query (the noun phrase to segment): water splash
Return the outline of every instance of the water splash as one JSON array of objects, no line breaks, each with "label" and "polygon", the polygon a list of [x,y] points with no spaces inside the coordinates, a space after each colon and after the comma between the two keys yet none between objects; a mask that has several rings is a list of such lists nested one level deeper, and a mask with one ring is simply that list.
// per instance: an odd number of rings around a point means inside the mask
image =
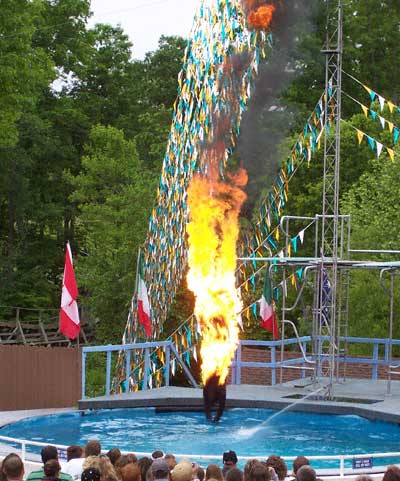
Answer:
[{"label": "water splash", "polygon": [[241,428],[236,432],[237,436],[244,438],[249,438],[253,436],[260,431],[266,428],[270,422],[278,416],[288,411],[296,405],[302,402],[308,398],[327,388],[323,386],[314,391],[309,393],[303,397],[296,400],[295,401],[279,411],[276,412],[269,417],[260,424],[252,428]]}]

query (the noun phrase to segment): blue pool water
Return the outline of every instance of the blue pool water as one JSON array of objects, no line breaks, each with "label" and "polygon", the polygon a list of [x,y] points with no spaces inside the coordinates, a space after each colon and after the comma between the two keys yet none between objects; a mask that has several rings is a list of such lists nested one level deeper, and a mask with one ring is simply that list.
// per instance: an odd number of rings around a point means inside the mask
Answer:
[{"label": "blue pool water", "polygon": [[[331,455],[394,452],[400,451],[400,427],[396,424],[369,420],[355,415],[335,415],[294,412],[285,412],[267,421],[275,412],[267,409],[233,409],[225,412],[221,421],[217,424],[206,423],[203,412],[157,413],[153,407],[145,409],[123,409],[90,411],[83,414],[77,412],[32,418],[8,425],[0,429],[0,435],[23,439],[67,445],[76,444],[85,444],[89,439],[98,438],[105,450],[114,447],[133,452],[151,452],[156,449],[177,454],[187,454],[220,455],[224,450],[233,449],[241,456],[251,456],[263,458],[273,453],[283,456],[312,455]],[[388,464],[389,460],[385,459],[380,464]]]}]

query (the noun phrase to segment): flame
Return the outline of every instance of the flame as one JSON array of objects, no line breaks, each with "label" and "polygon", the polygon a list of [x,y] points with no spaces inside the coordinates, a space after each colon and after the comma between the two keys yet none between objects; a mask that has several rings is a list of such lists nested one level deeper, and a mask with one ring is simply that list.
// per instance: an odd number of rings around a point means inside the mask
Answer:
[{"label": "flame", "polygon": [[274,5],[265,5],[260,7],[255,11],[250,12],[247,19],[250,27],[256,29],[260,29],[264,30],[269,26],[272,20],[275,9]]},{"label": "flame", "polygon": [[265,4],[265,0],[243,0],[243,4],[245,8],[247,15],[247,20],[249,25],[251,29],[258,29],[265,30],[270,24],[272,20],[276,7],[271,4]]},{"label": "flame", "polygon": [[239,332],[237,317],[242,308],[242,301],[235,285],[236,245],[239,233],[238,217],[242,205],[247,196],[241,188],[247,183],[247,172],[242,169],[225,181],[220,180],[216,162],[211,162],[207,176],[197,174],[193,177],[188,189],[188,202],[191,219],[187,227],[189,242],[188,258],[189,262],[188,286],[196,295],[195,314],[200,323],[202,332],[201,353],[202,363],[201,367],[203,384],[213,375],[217,375],[221,385],[226,381],[232,359],[238,343]]}]

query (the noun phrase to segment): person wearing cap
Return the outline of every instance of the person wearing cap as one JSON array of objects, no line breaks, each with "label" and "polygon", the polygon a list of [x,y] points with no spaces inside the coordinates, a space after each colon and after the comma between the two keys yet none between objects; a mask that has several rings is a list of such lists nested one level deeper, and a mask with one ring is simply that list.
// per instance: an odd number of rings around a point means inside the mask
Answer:
[{"label": "person wearing cap", "polygon": [[230,450],[223,453],[223,467],[222,472],[225,478],[227,472],[232,468],[235,467],[236,469],[238,460],[237,456],[235,452],[231,450]]},{"label": "person wearing cap", "polygon": [[189,460],[183,459],[182,459],[174,468],[171,473],[171,480],[174,481],[190,481],[192,480],[192,476],[193,470],[192,464]]},{"label": "person wearing cap", "polygon": [[169,467],[168,463],[163,457],[159,457],[159,458],[154,459],[150,467],[151,472],[154,480],[163,480],[168,481],[170,480],[169,471]]},{"label": "person wearing cap", "polygon": [[84,469],[81,475],[81,481],[100,481],[101,476],[100,472],[97,468],[91,467],[89,468]]}]

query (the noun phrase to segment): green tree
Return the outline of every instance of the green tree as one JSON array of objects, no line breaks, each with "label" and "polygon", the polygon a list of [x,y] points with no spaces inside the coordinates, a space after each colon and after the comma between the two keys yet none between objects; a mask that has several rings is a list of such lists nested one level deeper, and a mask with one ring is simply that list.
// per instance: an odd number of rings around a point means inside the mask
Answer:
[{"label": "green tree", "polygon": [[[359,249],[398,249],[400,244],[400,234],[397,227],[400,220],[400,214],[397,206],[400,195],[399,183],[400,175],[395,163],[384,153],[380,158],[371,161],[371,170],[363,174],[358,181],[344,197],[342,203],[342,210],[351,214],[352,224],[352,247]],[[361,332],[368,332],[371,337],[389,337],[389,299],[384,292],[378,282],[379,270],[372,271],[357,271],[351,274],[350,295],[350,317],[349,324],[350,334],[357,335]],[[396,279],[395,294],[395,313],[400,308],[400,297],[398,293],[398,283]],[[387,255],[377,255],[375,260],[389,260],[394,258]],[[400,337],[400,328],[395,324],[394,333],[395,338]],[[389,288],[388,280],[389,276],[384,276],[385,288]],[[397,149],[397,157],[400,154]]]},{"label": "green tree", "polygon": [[65,174],[75,189],[70,199],[79,205],[79,214],[76,221],[76,240],[83,255],[77,259],[77,275],[86,297],[85,301],[93,314],[99,318],[100,322],[98,331],[99,341],[117,340],[122,333],[134,288],[136,261],[138,247],[144,239],[155,190],[155,179],[145,172],[138,156],[134,142],[125,140],[123,132],[111,127],[97,126],[92,129],[82,162],[82,172],[76,176]]}]

